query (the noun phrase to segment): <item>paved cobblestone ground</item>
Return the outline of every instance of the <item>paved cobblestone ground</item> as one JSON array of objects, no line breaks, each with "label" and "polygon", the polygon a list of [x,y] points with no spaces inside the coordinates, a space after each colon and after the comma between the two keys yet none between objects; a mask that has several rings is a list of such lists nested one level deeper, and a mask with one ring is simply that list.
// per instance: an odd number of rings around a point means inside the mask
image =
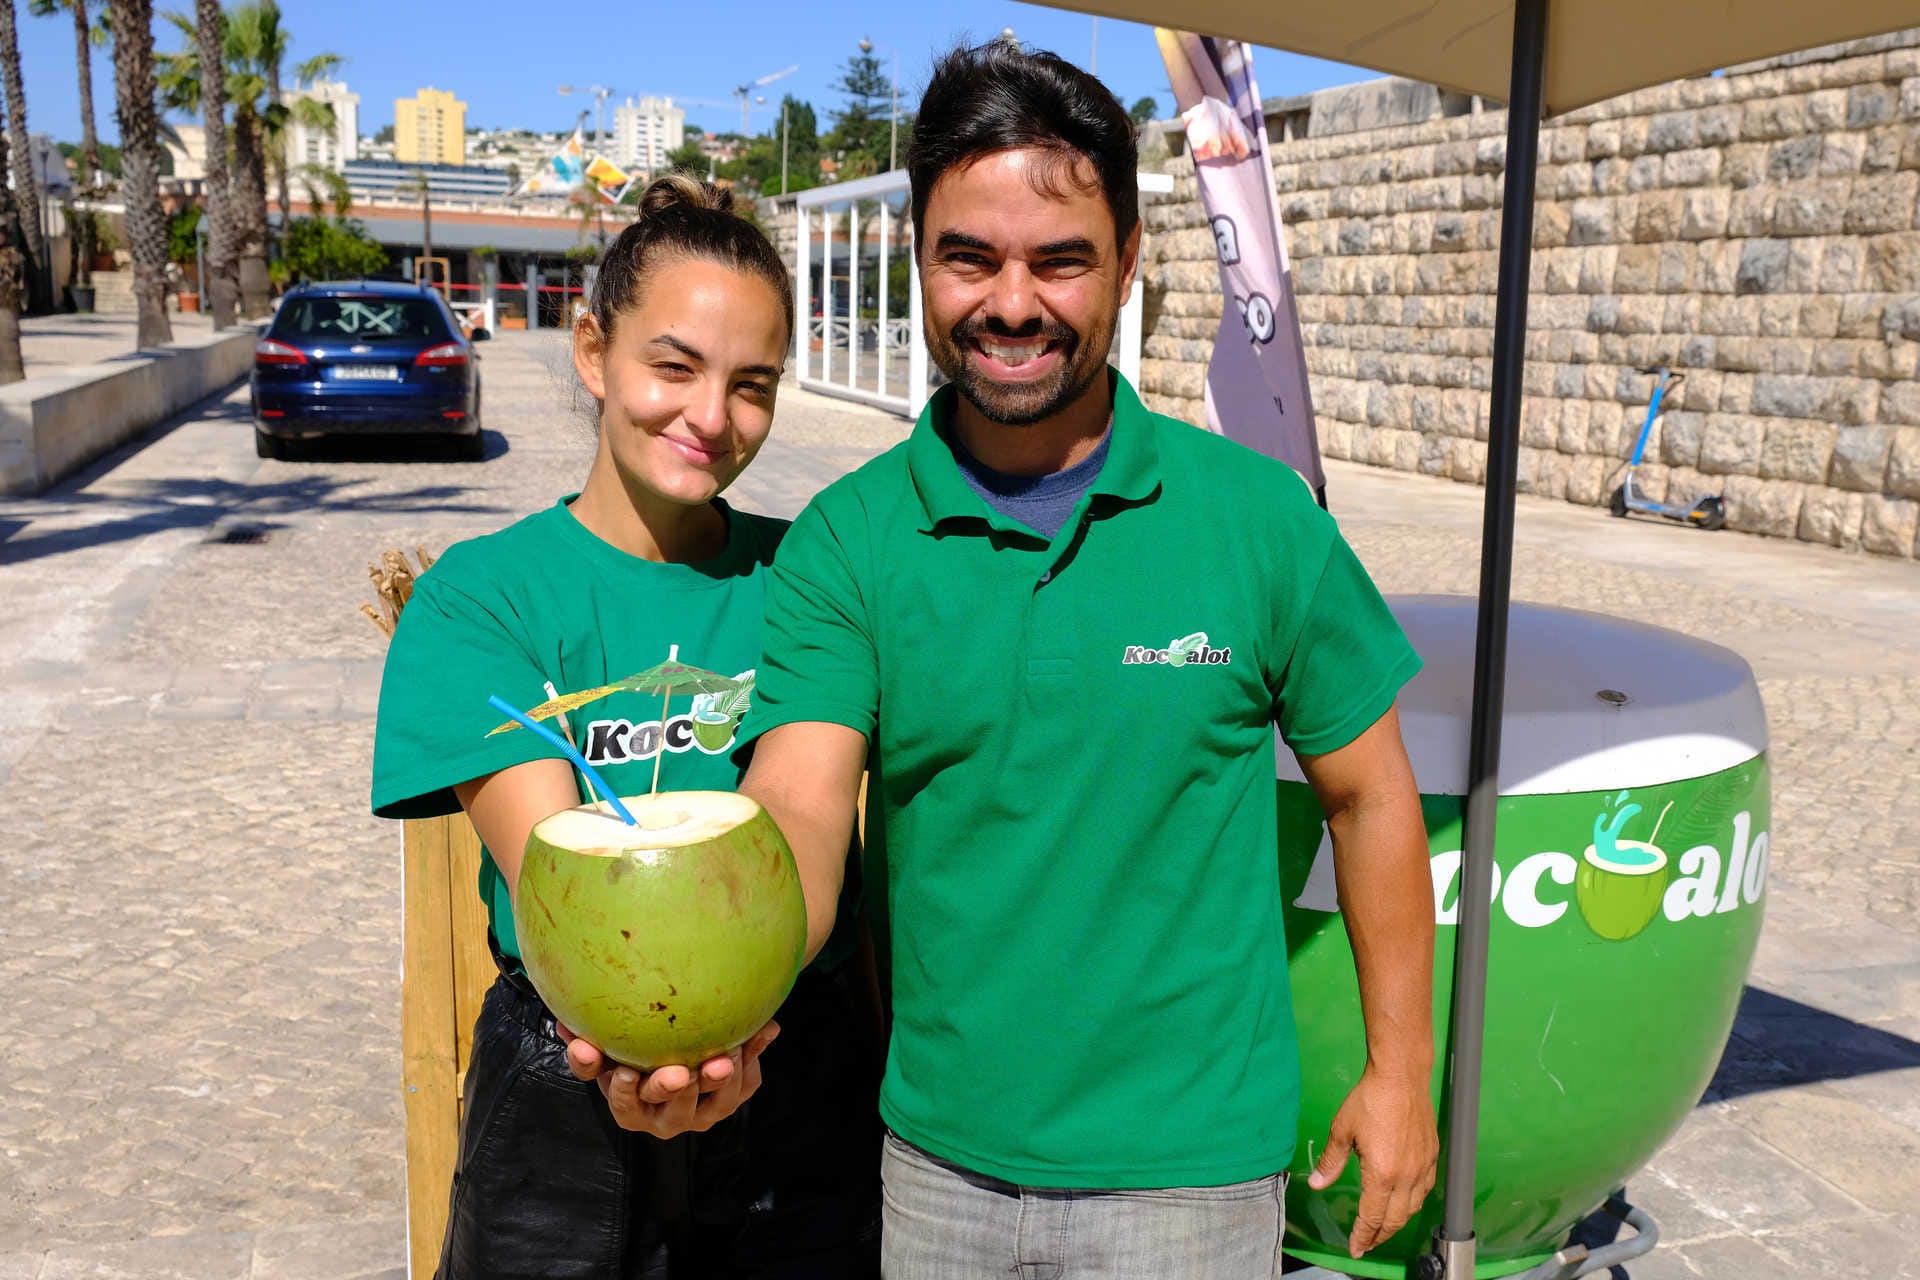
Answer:
[{"label": "paved cobblestone ground", "polygon": [[[132,314],[60,314],[25,318],[21,322],[23,360],[29,377],[132,355],[136,351],[137,323]],[[201,313],[185,314],[168,313],[175,341],[212,333],[211,318]]]},{"label": "paved cobblestone ground", "polygon": [[[554,336],[508,333],[484,349],[489,460],[461,465],[420,444],[331,446],[295,464],[254,458],[242,392],[210,403],[40,499],[0,502],[0,805],[15,833],[0,851],[0,898],[8,907],[0,964],[10,1034],[0,1041],[0,1280],[109,1276],[331,1280],[405,1274],[398,1036],[399,831],[364,814],[382,638],[357,614],[367,558],[388,545],[441,547],[547,504],[585,474],[591,439],[573,404],[564,350]],[[1515,594],[1649,618],[1735,647],[1756,666],[1776,735],[1775,858],[1766,934],[1735,1039],[1709,1097],[1629,1192],[1661,1221],[1666,1241],[1632,1277],[1912,1276],[1920,1218],[1920,803],[1920,566],[1742,537],[1611,521],[1601,512],[1523,500]],[[1480,494],[1448,483],[1336,465],[1330,480],[1336,513],[1385,590],[1471,591],[1476,584]],[[822,484],[904,436],[903,422],[787,389],[775,437],[734,495],[743,506],[790,515]],[[269,530],[261,546],[209,542],[234,526]]]}]

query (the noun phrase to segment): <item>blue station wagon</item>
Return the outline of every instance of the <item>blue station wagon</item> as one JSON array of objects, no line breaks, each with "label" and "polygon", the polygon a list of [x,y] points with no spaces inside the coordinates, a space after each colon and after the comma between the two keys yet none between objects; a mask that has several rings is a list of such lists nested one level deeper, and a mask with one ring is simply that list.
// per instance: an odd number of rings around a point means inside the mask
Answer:
[{"label": "blue station wagon", "polygon": [[332,434],[442,432],[454,438],[461,457],[476,461],[484,455],[480,424],[480,377],[474,351],[459,322],[437,293],[425,286],[381,281],[300,285],[287,293],[264,337],[256,345],[250,387],[258,455],[285,459],[296,441]]}]

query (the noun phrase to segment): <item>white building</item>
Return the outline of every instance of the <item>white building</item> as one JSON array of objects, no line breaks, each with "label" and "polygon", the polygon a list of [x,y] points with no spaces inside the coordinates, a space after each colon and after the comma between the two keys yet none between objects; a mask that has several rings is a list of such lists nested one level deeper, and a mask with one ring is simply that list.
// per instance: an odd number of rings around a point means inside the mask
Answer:
[{"label": "white building", "polygon": [[614,111],[614,125],[610,141],[611,159],[629,171],[652,173],[666,168],[669,154],[684,143],[685,111],[673,105],[672,98],[647,96],[636,101],[630,98]]},{"label": "white building", "polygon": [[346,162],[360,158],[360,140],[358,128],[359,95],[350,92],[344,82],[321,80],[305,89],[282,91],[283,102],[290,107],[300,99],[310,99],[332,106],[335,122],[331,129],[311,127],[300,123],[297,118],[289,120],[287,155],[290,170],[309,163],[339,172]]}]

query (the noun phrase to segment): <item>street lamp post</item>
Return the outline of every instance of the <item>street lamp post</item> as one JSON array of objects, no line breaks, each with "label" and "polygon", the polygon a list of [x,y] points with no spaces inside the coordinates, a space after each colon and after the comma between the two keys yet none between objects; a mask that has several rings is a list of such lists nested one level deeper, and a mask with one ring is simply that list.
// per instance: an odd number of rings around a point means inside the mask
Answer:
[{"label": "street lamp post", "polygon": [[788,186],[788,100],[783,96],[781,123],[782,166],[781,187],[781,195],[787,194]]},{"label": "street lamp post", "polygon": [[[889,172],[897,167],[897,145],[899,93],[898,88],[898,62],[899,58],[897,50],[889,48],[884,50],[890,56],[891,104],[889,159]],[[863,54],[871,54],[877,46],[868,38],[863,38],[858,44]]]}]

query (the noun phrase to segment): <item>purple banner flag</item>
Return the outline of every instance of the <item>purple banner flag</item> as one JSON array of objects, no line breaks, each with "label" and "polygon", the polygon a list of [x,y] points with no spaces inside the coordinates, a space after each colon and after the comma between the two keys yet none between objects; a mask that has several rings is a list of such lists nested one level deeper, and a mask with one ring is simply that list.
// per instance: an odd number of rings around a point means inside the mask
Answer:
[{"label": "purple banner flag", "polygon": [[1273,185],[1267,132],[1248,45],[1157,27],[1156,34],[1184,122],[1201,196],[1217,247],[1225,306],[1205,386],[1207,428],[1290,464],[1318,494],[1325,484],[1311,402],[1299,319]]}]

